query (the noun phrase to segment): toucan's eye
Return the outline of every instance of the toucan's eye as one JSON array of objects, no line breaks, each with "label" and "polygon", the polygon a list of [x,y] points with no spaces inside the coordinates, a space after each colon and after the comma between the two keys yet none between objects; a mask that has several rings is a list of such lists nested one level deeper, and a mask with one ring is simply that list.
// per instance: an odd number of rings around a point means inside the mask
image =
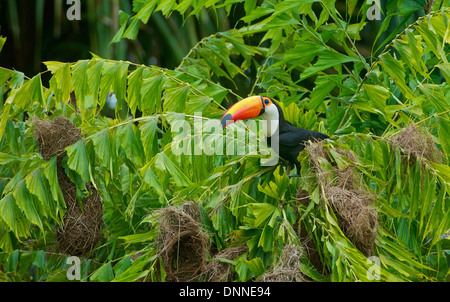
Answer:
[{"label": "toucan's eye", "polygon": [[269,99],[265,99],[264,101],[265,105],[269,105],[270,101]]}]

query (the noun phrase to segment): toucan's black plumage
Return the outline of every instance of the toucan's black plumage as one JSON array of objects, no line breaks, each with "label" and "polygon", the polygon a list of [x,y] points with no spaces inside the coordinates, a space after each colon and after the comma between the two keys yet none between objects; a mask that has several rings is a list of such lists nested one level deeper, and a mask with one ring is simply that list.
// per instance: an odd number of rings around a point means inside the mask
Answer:
[{"label": "toucan's black plumage", "polygon": [[[272,100],[273,103],[277,108],[279,112],[279,156],[293,164],[297,167],[299,173],[300,173],[299,169],[300,165],[297,158],[299,154],[305,147],[305,143],[310,140],[322,140],[330,137],[329,136],[320,132],[299,128],[286,121],[282,110],[276,102]],[[267,137],[267,141],[270,146],[271,143],[271,136]]]}]

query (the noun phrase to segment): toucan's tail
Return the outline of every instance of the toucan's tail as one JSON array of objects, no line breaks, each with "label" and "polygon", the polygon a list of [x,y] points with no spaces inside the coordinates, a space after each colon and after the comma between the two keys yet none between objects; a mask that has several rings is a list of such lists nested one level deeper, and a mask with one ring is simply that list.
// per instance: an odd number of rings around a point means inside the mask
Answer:
[{"label": "toucan's tail", "polygon": [[329,137],[329,136],[323,133],[316,131],[314,131],[310,130],[311,137],[316,140],[323,140],[331,137]]}]

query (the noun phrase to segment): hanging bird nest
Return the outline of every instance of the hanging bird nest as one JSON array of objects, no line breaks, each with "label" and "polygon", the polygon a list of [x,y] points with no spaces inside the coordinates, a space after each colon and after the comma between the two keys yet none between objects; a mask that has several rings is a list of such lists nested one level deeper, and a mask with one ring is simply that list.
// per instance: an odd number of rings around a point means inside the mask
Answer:
[{"label": "hanging bird nest", "polygon": [[77,189],[67,176],[62,169],[58,169],[58,179],[66,205],[67,210],[63,218],[62,224],[57,230],[56,236],[58,245],[58,250],[63,253],[73,255],[82,255],[90,252],[101,238],[102,212],[102,205],[101,198],[98,192],[90,183],[86,185],[89,195],[82,199],[82,210],[77,201]]},{"label": "hanging bird nest", "polygon": [[303,255],[303,250],[298,246],[294,244],[285,245],[281,253],[278,263],[270,270],[264,274],[260,277],[261,281],[266,282],[297,282],[308,281],[299,269],[301,262],[301,258]]},{"label": "hanging bird nest", "polygon": [[35,136],[39,146],[39,150],[44,159],[48,160],[57,155],[57,172],[58,182],[62,192],[66,206],[66,212],[61,223],[56,232],[56,237],[58,250],[62,253],[78,256],[90,252],[101,238],[102,212],[102,202],[99,193],[91,183],[86,184],[88,195],[82,199],[80,208],[77,198],[77,189],[74,183],[70,180],[61,164],[62,159],[66,154],[65,148],[73,144],[82,138],[81,131],[68,119],[64,117],[58,117],[51,121],[46,121],[35,118],[33,122],[35,127]]},{"label": "hanging bird nest", "polygon": [[437,148],[431,135],[431,134],[423,129],[419,128],[412,122],[410,125],[394,135],[389,141],[394,148],[401,147],[403,151],[403,157],[406,159],[410,158],[419,159],[423,158],[437,163],[441,163],[443,159],[443,153]]},{"label": "hanging bird nest", "polygon": [[[375,196],[371,194],[362,187],[362,179],[357,179],[357,174],[354,173],[355,165],[349,165],[344,169],[339,169],[332,161],[323,147],[323,142],[309,144],[306,149],[310,156],[310,163],[315,169],[319,183],[324,189],[322,195],[330,204],[338,220],[338,225],[346,236],[353,244],[357,248],[367,257],[372,255],[378,228],[377,211],[373,206]],[[305,250],[312,264],[318,269],[323,270],[318,253],[314,244],[307,234],[303,226],[300,232],[300,236],[305,247]],[[310,201],[308,192],[299,187],[297,194],[297,198],[303,205],[308,206]],[[319,157],[324,158],[332,164],[333,171],[323,171],[319,163]],[[350,151],[338,149],[333,150],[355,162],[357,157]],[[332,173],[334,177],[326,177]]]},{"label": "hanging bird nest", "polygon": [[206,281],[211,282],[229,282],[233,281],[232,264],[221,259],[225,259],[233,261],[241,255],[249,251],[247,245],[241,245],[243,246],[230,247],[223,250],[214,256],[212,260],[207,265],[205,273],[206,277]]},{"label": "hanging bird nest", "polygon": [[200,212],[197,205],[192,202],[187,202],[181,208],[172,206],[159,210],[159,228],[160,232],[158,240],[159,252],[163,262],[163,266],[166,273],[166,281],[173,282],[179,282],[194,281],[199,279],[206,268],[206,255],[209,243],[209,240],[202,230],[202,226],[199,220],[200,216]]},{"label": "hanging bird nest", "polygon": [[35,128],[35,137],[38,142],[39,151],[43,158],[47,161],[57,154],[59,164],[61,160],[66,154],[65,148],[73,144],[82,138],[81,131],[73,124],[71,120],[61,116],[60,116],[49,122],[35,117],[33,121]]},{"label": "hanging bird nest", "polygon": [[368,257],[372,255],[378,228],[377,213],[376,209],[372,207],[373,196],[364,191],[351,190],[335,186],[326,187],[325,194],[331,204],[334,211],[338,218],[338,224],[339,226],[347,237],[354,245],[358,249],[366,256]]}]

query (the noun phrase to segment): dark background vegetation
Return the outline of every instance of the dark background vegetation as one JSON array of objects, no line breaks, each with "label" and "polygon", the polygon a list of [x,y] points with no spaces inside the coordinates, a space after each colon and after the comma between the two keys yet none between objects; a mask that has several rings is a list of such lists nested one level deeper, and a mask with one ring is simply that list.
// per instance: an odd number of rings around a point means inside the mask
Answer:
[{"label": "dark background vegetation", "polygon": [[[220,8],[216,11],[201,15],[199,19],[193,17],[185,19],[176,12],[166,19],[158,12],[153,15],[148,24],[142,24],[138,38],[134,40],[123,40],[119,43],[109,44],[119,28],[119,10],[131,14],[132,0],[81,0],[81,21],[69,21],[65,15],[69,7],[64,0],[0,0],[0,35],[8,38],[0,57],[0,66],[21,71],[30,77],[47,69],[41,62],[52,61],[73,62],[78,60],[91,58],[93,53],[103,58],[119,60],[128,60],[136,63],[171,68],[176,67],[193,46],[204,37],[233,28],[238,28],[244,25],[239,19],[245,15],[243,4],[236,5],[229,16]],[[392,18],[387,29],[377,38],[384,17],[379,21],[368,21],[357,44],[361,53],[368,58],[374,43],[376,48],[383,46],[384,40],[425,14],[429,9],[428,2],[424,0],[406,0],[397,8],[398,14]],[[336,7],[345,15],[346,1],[340,1]],[[383,12],[390,8],[387,0],[380,0]],[[355,11],[356,13],[365,1],[358,1]],[[50,75],[43,75],[44,84]]]}]

